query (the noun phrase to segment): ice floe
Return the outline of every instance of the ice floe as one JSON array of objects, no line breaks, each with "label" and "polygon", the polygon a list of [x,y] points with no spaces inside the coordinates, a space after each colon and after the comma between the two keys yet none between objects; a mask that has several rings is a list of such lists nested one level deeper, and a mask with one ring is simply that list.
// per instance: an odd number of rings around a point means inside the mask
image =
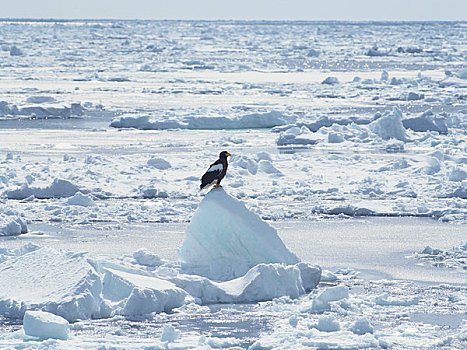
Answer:
[{"label": "ice floe", "polygon": [[132,128],[144,130],[177,129],[210,130],[208,129],[240,129],[263,128],[271,128],[280,125],[284,125],[294,121],[296,119],[292,116],[286,116],[279,112],[274,111],[266,113],[258,113],[248,114],[231,118],[222,116],[216,117],[192,117],[185,117],[179,120],[165,118],[162,120],[157,120],[153,117],[149,116],[125,116],[114,119],[109,126],[116,128]]},{"label": "ice floe", "polygon": [[55,178],[52,183],[48,186],[42,187],[29,187],[29,184],[24,184],[21,188],[10,190],[5,192],[7,198],[12,199],[24,199],[33,196],[36,198],[44,199],[45,198],[53,198],[70,197],[76,194],[80,189],[69,181],[67,180]]}]

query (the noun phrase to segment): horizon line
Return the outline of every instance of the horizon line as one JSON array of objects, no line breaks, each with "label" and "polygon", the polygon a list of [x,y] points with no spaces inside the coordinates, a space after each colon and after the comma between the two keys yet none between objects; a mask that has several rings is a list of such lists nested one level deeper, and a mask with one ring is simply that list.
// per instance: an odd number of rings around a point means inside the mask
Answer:
[{"label": "horizon line", "polygon": [[442,23],[467,23],[467,20],[429,19],[400,20],[392,19],[380,19],[376,20],[368,19],[365,20],[361,19],[357,20],[347,19],[176,19],[172,18],[158,19],[123,18],[75,18],[31,17],[0,17],[0,22],[38,22],[42,21],[53,22],[101,21],[149,21],[198,22],[294,22],[309,23],[313,22],[317,23],[322,22],[360,23],[425,23],[429,22]]}]

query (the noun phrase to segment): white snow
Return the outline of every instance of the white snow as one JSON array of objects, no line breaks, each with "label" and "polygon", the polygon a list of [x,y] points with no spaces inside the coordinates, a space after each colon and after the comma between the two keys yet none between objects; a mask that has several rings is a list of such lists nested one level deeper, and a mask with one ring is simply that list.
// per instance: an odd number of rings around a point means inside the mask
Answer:
[{"label": "white snow", "polygon": [[23,320],[23,326],[25,334],[30,336],[37,337],[44,339],[52,338],[56,339],[67,340],[69,337],[69,324],[67,320],[62,317],[43,311],[26,311]]},{"label": "white snow", "polygon": [[227,280],[244,275],[252,267],[261,263],[277,263],[294,264],[298,262],[298,258],[286,248],[274,229],[255,214],[247,209],[244,204],[230,196],[222,189],[213,189],[205,196],[192,218],[186,230],[182,247],[179,254],[182,265],[186,270],[216,280]]}]

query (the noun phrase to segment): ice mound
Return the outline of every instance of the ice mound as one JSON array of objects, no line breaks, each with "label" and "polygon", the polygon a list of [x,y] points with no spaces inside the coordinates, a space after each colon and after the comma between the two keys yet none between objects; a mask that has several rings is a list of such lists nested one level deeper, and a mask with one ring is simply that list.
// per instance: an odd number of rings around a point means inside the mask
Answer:
[{"label": "ice mound", "polygon": [[26,100],[27,103],[41,104],[44,103],[56,103],[57,101],[56,99],[50,96],[42,95],[32,95],[34,96],[29,96]]},{"label": "ice mound", "polygon": [[270,128],[281,125],[285,125],[292,121],[296,118],[288,116],[284,116],[281,112],[273,111],[267,113],[256,113],[248,114],[231,118],[225,117],[207,117],[191,116],[178,120],[170,119],[156,120],[150,116],[124,116],[116,118],[111,122],[110,126],[117,128],[132,128],[144,130],[186,129],[202,130],[217,129],[240,129],[263,128]]},{"label": "ice mound", "polygon": [[[62,253],[52,249],[44,247],[25,254],[10,258],[0,264],[0,315],[12,318],[22,318],[27,309],[40,309],[61,316],[70,321],[100,316],[102,283],[99,276],[86,257],[81,254]],[[13,285],[22,287],[11,289]]]},{"label": "ice mound", "polygon": [[322,84],[326,84],[331,85],[338,84],[339,82],[338,78],[337,77],[329,76],[325,78],[322,82]]},{"label": "ice mound", "polygon": [[436,116],[431,110],[428,110],[416,117],[408,118],[402,120],[403,125],[406,129],[410,129],[418,132],[435,131],[441,134],[447,134],[448,130],[445,118],[440,116]]},{"label": "ice mound", "polygon": [[227,280],[244,275],[249,269],[258,264],[265,263],[283,263],[290,265],[298,263],[299,259],[287,249],[279,237],[277,231],[255,214],[247,209],[242,203],[228,195],[223,189],[216,189],[210,191],[201,202],[186,230],[183,244],[179,254],[183,268],[194,273],[216,280]]},{"label": "ice mound", "polygon": [[133,257],[136,261],[139,264],[145,266],[153,267],[161,265],[162,263],[161,259],[156,255],[150,252],[146,249],[144,247],[133,253]]},{"label": "ice mound", "polygon": [[300,127],[294,126],[285,131],[280,133],[279,137],[276,142],[277,146],[290,145],[312,145],[318,142],[316,138],[310,130],[305,126]]},{"label": "ice mound", "polygon": [[67,203],[71,205],[81,206],[85,207],[96,206],[95,202],[93,200],[90,196],[83,194],[80,192],[76,192],[72,197],[68,198]]},{"label": "ice mound", "polygon": [[26,311],[23,320],[23,328],[26,335],[37,337],[44,339],[52,338],[57,339],[67,340],[69,336],[69,324],[67,320],[59,316],[47,312],[39,311]]},{"label": "ice mound", "polygon": [[67,180],[61,179],[56,178],[49,186],[43,187],[31,187],[30,188],[28,184],[24,184],[21,188],[13,190],[6,191],[5,193],[8,199],[16,199],[21,200],[33,196],[36,198],[42,199],[55,198],[70,197],[74,195],[79,191],[78,187]]},{"label": "ice mound", "polygon": [[148,166],[153,167],[160,170],[165,170],[171,168],[171,164],[169,162],[162,158],[155,157],[151,157],[147,162],[147,164]]},{"label": "ice mound", "polygon": [[10,54],[10,56],[23,56],[24,54],[24,52],[16,46],[14,45],[12,46],[11,46],[9,50]]},{"label": "ice mound", "polygon": [[[84,253],[61,252],[47,247],[40,247],[32,245],[27,245],[19,249],[2,251],[2,261],[0,265],[0,315],[7,318],[21,319],[27,310],[40,310],[58,315],[71,322],[77,320],[95,318],[103,318],[115,315],[137,315],[155,312],[169,311],[184,304],[187,293],[171,282],[152,276],[143,275],[136,271],[123,271],[123,267],[116,265],[112,268],[106,267],[104,263],[99,263],[92,259]],[[14,285],[22,288],[10,288]]]},{"label": "ice mound", "polygon": [[330,301],[331,302],[349,298],[349,288],[344,285],[338,285],[340,286],[330,287],[324,290],[316,296],[312,300],[311,304],[307,304],[303,307],[302,312],[322,313],[331,309]]},{"label": "ice mound", "polygon": [[270,300],[278,297],[287,296],[291,298],[296,298],[307,290],[313,289],[320,282],[321,270],[318,266],[312,266],[304,263],[300,263],[295,265],[287,266],[280,264],[259,264],[253,267],[243,276],[229,281],[221,282],[214,282],[204,277],[193,275],[186,275],[182,274],[172,279],[175,284],[186,291],[192,296],[199,299],[203,304],[216,303],[235,303],[254,302]]},{"label": "ice mound", "polygon": [[113,303],[111,315],[140,315],[155,312],[169,311],[184,304],[187,293],[171,282],[155,277],[140,275],[108,268],[104,269],[103,289],[102,293],[105,299],[109,300]]},{"label": "ice mound", "polygon": [[25,220],[19,217],[15,217],[13,218],[9,216],[5,216],[0,214],[0,236],[9,236],[23,234],[28,232],[27,224],[26,224]]},{"label": "ice mound", "polygon": [[376,120],[369,124],[369,129],[382,138],[382,139],[387,140],[393,138],[402,141],[407,141],[405,129],[402,123],[402,113],[395,107],[391,113],[386,113],[382,116]]},{"label": "ice mound", "polygon": [[467,240],[458,246],[445,250],[438,249],[427,246],[420,252],[414,254],[414,258],[419,259],[427,262],[436,267],[443,268],[455,269],[459,269],[467,271]]}]

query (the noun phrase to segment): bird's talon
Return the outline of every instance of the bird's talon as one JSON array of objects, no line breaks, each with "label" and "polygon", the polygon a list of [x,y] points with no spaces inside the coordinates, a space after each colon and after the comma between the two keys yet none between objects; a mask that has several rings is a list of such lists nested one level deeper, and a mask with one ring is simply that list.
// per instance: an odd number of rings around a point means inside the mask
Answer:
[{"label": "bird's talon", "polygon": [[214,185],[214,188],[222,188],[222,185],[218,184]]}]

